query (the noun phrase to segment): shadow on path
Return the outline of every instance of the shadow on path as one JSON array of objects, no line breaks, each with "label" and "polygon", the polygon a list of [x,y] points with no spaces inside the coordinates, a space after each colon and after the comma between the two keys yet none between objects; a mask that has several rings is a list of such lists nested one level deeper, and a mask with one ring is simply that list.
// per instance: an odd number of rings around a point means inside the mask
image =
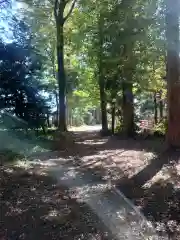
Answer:
[{"label": "shadow on path", "polygon": [[0,198],[1,213],[0,220],[0,239],[35,240],[43,239],[46,240],[61,240],[96,239],[100,240],[109,239],[113,239],[109,234],[103,224],[99,219],[85,203],[79,202],[75,199],[70,198],[69,194],[63,186],[57,185],[55,181],[50,177],[33,173],[29,170],[27,171],[21,168],[11,167],[1,167],[0,185],[1,189]]},{"label": "shadow on path", "polygon": [[164,165],[172,163],[170,162],[172,161],[177,163],[180,159],[180,152],[166,151],[161,153],[151,160],[151,161],[148,165],[135,175],[133,176],[129,179],[124,180],[118,184],[117,183],[117,187],[123,191],[126,196],[130,197],[132,193],[132,192],[136,192],[139,189],[147,182],[153,178],[163,167]]},{"label": "shadow on path", "polygon": [[[146,217],[153,222],[160,235],[167,233],[174,239],[179,234],[178,227],[180,230],[180,220],[178,216],[180,212],[180,205],[179,207],[180,197],[179,190],[174,187],[178,186],[177,181],[172,182],[173,175],[172,173],[176,168],[179,158],[179,152],[163,152],[163,145],[161,141],[157,140],[150,140],[118,139],[115,137],[107,137],[103,138],[97,133],[74,133],[74,144],[59,152],[55,152],[41,153],[39,156],[40,160],[44,162],[48,161],[58,166],[65,166],[69,165],[80,172],[83,179],[86,174],[91,181],[89,182],[101,182],[112,181],[113,176],[114,178],[113,182],[120,191],[121,191],[138,206]],[[150,187],[144,189],[144,184],[150,180],[167,165],[171,167],[170,175],[170,180],[155,183]],[[150,152],[156,156],[147,160],[145,158]],[[84,183],[79,182],[79,187],[82,187]],[[179,173],[175,173],[177,179]],[[175,164],[172,166],[172,160]],[[172,224],[168,223],[173,220]]]}]

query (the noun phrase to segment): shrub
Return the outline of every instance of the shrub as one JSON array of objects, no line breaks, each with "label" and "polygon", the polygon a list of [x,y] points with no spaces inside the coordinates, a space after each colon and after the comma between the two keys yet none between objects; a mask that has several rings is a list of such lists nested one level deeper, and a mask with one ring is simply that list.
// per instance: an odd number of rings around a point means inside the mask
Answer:
[{"label": "shrub", "polygon": [[0,150],[0,162],[1,164],[15,161],[21,159],[25,158],[24,157],[23,155],[17,153],[12,150],[8,149],[4,149]]},{"label": "shrub", "polygon": [[158,135],[156,134],[161,135],[165,135],[166,134],[167,126],[167,119],[164,119],[159,122],[159,123],[154,126],[153,130],[155,135]]}]

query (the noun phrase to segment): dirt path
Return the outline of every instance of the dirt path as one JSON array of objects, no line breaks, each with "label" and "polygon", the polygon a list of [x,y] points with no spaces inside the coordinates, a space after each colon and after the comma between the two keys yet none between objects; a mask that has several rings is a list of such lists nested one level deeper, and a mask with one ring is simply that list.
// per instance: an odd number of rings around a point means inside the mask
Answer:
[{"label": "dirt path", "polygon": [[69,127],[68,131],[69,129],[69,131],[80,132],[84,132],[82,131],[87,132],[91,132],[100,131],[101,129],[101,125],[92,125],[94,126],[90,125],[83,125],[85,126],[73,127]]},{"label": "dirt path", "polygon": [[164,144],[160,139],[146,140],[140,139],[136,140],[118,139],[113,137],[105,138],[98,137],[98,135],[93,133],[81,133],[79,136],[77,133],[77,140],[79,147],[76,153],[78,156],[77,160],[81,168],[85,171],[99,177],[104,180],[116,185],[116,187],[128,197],[138,208],[148,220],[152,223],[158,234],[158,239],[165,239],[168,234],[169,239],[180,239],[180,183],[180,153],[173,151],[164,151]]},{"label": "dirt path", "polygon": [[[97,132],[82,132],[77,131],[75,135],[76,142],[74,147],[64,152],[52,152],[38,158],[41,160],[40,165],[42,166],[41,170],[56,178],[59,184],[65,186],[69,191],[71,197],[78,199],[78,201],[86,203],[90,208],[99,218],[110,232],[118,239],[143,239],[147,236],[156,237],[153,227],[150,227],[149,223],[136,207],[127,200],[121,192],[114,188],[114,184],[126,177],[134,175],[137,171],[147,165],[151,157],[152,159],[152,150],[142,149],[141,143],[127,142],[126,140],[117,141],[117,139],[100,137]],[[38,168],[38,163],[34,162],[35,166]],[[133,146],[131,150],[128,149]]]},{"label": "dirt path", "polygon": [[[2,230],[3,239],[76,239],[113,239],[113,235],[117,239],[147,239],[146,235],[153,237],[152,239],[166,239],[165,236],[161,237],[155,235],[154,228],[150,227],[146,217],[154,223],[160,221],[148,217],[148,215],[154,218],[153,211],[155,203],[151,203],[148,210],[144,207],[148,206],[151,194],[147,195],[143,195],[144,191],[143,180],[152,179],[150,174],[142,174],[147,167],[152,164],[152,159],[160,148],[162,144],[160,141],[126,140],[109,137],[101,138],[97,132],[87,132],[79,131],[74,133],[75,139],[75,144],[69,146],[64,150],[55,152],[47,152],[33,155],[33,161],[28,162],[27,170],[22,170],[22,167],[15,170],[12,168],[3,170],[4,174],[1,180],[2,197],[1,206],[3,206],[2,214],[0,219]],[[138,206],[136,207],[125,198],[120,190],[134,189],[132,184],[131,179],[139,185],[135,196],[131,195],[127,196]],[[155,165],[151,170],[151,174],[158,167]],[[160,171],[164,164],[158,164]],[[138,210],[137,207],[141,207],[142,215]],[[136,177],[142,181],[140,185]],[[126,186],[125,182],[130,182],[130,185]],[[27,219],[32,223],[28,226]],[[36,226],[34,232],[31,226]],[[161,236],[165,234],[162,229]],[[23,226],[18,225],[18,220]],[[117,188],[113,188],[115,184]],[[151,187],[153,183],[151,180]]]}]

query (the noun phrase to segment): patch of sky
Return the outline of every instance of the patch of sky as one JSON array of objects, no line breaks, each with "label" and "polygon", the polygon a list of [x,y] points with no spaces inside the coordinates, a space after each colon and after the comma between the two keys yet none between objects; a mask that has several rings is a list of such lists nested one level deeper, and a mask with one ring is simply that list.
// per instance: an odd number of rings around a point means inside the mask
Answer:
[{"label": "patch of sky", "polygon": [[[0,9],[0,38],[3,41],[7,43],[11,43],[13,40],[13,34],[9,23],[11,22],[13,15],[15,15],[17,12],[21,7],[21,3],[19,3],[15,0],[12,0],[10,5],[6,5],[5,7],[1,8]],[[18,16],[19,18],[19,15]]]}]

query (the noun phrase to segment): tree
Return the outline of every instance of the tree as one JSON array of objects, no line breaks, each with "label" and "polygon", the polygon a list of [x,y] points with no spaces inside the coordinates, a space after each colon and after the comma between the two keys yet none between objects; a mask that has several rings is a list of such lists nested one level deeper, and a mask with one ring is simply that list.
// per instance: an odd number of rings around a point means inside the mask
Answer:
[{"label": "tree", "polygon": [[[19,39],[14,42],[7,44],[1,42],[0,51],[0,91],[1,109],[5,109],[13,113],[20,118],[26,121],[30,126],[39,127],[44,125],[44,116],[45,116],[47,107],[45,102],[41,95],[42,85],[40,80],[42,76],[42,68],[41,59],[39,55],[35,52],[30,44],[30,37],[26,36],[30,36],[28,27],[21,21],[19,21],[14,18],[16,29],[16,33],[18,32]],[[19,26],[19,29],[16,27]]]},{"label": "tree", "polygon": [[54,7],[54,15],[56,23],[57,37],[57,54],[58,74],[59,94],[59,128],[62,132],[67,130],[66,123],[66,79],[64,61],[64,25],[68,18],[72,12],[76,2],[76,0],[73,0],[71,4],[70,9],[66,16],[64,16],[65,9],[67,4],[72,1],[60,0],[55,0]]},{"label": "tree", "polygon": [[103,63],[103,50],[104,38],[103,34],[104,28],[104,20],[101,12],[99,13],[98,26],[98,31],[99,41],[98,46],[99,50],[98,52],[99,56],[98,59],[99,63],[98,66],[98,79],[100,94],[101,115],[102,127],[102,132],[106,133],[108,130],[107,113],[107,100],[105,88],[106,83],[105,82],[104,70],[102,69],[104,68]]},{"label": "tree", "polygon": [[10,2],[12,1],[6,0],[0,0],[0,5],[1,9],[4,8],[6,8],[9,4],[10,6]]},{"label": "tree", "polygon": [[[165,48],[164,25],[164,9],[160,5],[161,1],[150,0],[122,1],[111,0],[101,1],[96,1],[79,0],[76,8],[73,1],[57,1],[56,5],[51,1],[26,1],[30,6],[29,10],[25,10],[28,24],[32,26],[34,45],[45,57],[44,64],[46,69],[45,78],[51,92],[54,92],[56,96],[61,94],[62,103],[58,110],[63,107],[64,114],[60,116],[64,118],[66,112],[74,113],[88,111],[101,105],[102,121],[102,127],[106,132],[110,113],[112,113],[112,123],[115,122],[114,112],[122,115],[117,119],[121,121],[121,126],[125,135],[133,135],[134,125],[134,118],[137,113],[134,103],[138,100],[138,104],[143,104],[140,98],[149,97],[151,102],[153,94],[162,90],[164,97],[165,93],[165,84],[163,80],[165,69]],[[77,73],[73,76],[73,82],[78,78],[78,82],[73,89],[69,90],[68,83],[69,68]],[[58,79],[59,93],[57,91],[56,76],[59,80],[60,73],[62,74],[60,82]],[[67,16],[72,15],[68,22],[64,15],[69,8]],[[55,54],[56,45],[59,54]],[[66,111],[65,96],[68,107]],[[58,58],[63,60],[58,63]],[[111,105],[112,111],[108,109]],[[59,125],[65,129],[62,124]],[[144,90],[147,94],[143,94]]]},{"label": "tree", "polygon": [[180,91],[179,84],[179,43],[180,45],[179,36],[179,11],[180,7],[179,2],[178,0],[171,2],[170,0],[166,0],[166,26],[167,48],[167,87],[168,91],[167,95],[168,101],[168,122],[167,141],[169,146],[178,147],[180,146],[180,124],[179,126],[180,116],[179,112],[180,106],[179,95]]},{"label": "tree", "polygon": [[[40,48],[42,53],[44,49],[45,56],[51,59],[51,64],[53,76],[58,81],[59,108],[57,112],[59,113],[59,128],[62,132],[66,130],[66,83],[65,64],[64,59],[65,61],[64,48],[65,42],[64,33],[65,25],[75,6],[76,0],[70,1],[72,0],[63,0],[45,1],[47,2],[41,1],[31,1],[25,0],[24,2],[28,5],[30,10],[25,9],[23,15],[25,16],[26,20],[32,27],[36,41],[36,45],[39,50]],[[44,41],[44,45],[40,44],[41,36]],[[54,55],[55,51],[55,47],[57,52],[56,56]],[[56,64],[57,66],[57,75],[56,72]],[[37,32],[41,33],[39,33],[37,37]]]}]

